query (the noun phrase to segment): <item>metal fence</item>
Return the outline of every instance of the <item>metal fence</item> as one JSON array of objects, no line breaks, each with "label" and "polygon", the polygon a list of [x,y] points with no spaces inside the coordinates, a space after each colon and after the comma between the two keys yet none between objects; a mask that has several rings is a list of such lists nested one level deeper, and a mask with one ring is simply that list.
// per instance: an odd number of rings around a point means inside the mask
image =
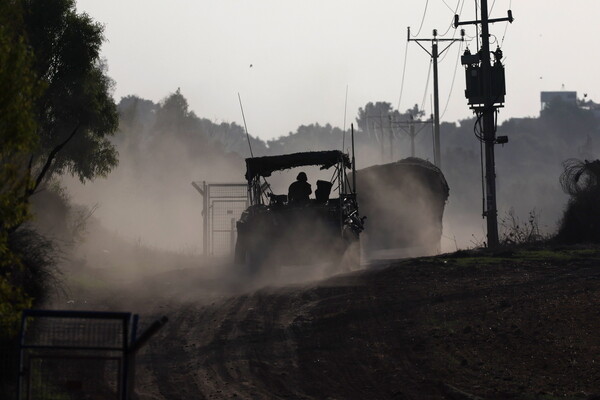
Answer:
[{"label": "metal fence", "polygon": [[130,358],[130,344],[137,328],[137,317],[130,313],[28,310],[23,313],[21,332],[19,340],[20,355],[18,389],[18,400],[93,399],[100,398],[104,399],[125,400],[129,389],[128,380],[131,371]]},{"label": "metal fence", "polygon": [[248,188],[246,183],[197,183],[195,182],[191,184],[203,195],[203,246],[205,255],[218,256],[224,256],[233,254],[237,237],[236,223],[239,219],[242,213],[248,206]]}]

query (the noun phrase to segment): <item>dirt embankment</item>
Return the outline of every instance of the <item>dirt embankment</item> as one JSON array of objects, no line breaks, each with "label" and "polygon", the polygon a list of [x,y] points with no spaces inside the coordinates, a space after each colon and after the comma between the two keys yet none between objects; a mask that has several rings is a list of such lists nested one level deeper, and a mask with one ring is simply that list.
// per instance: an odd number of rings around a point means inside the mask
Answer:
[{"label": "dirt embankment", "polygon": [[600,390],[600,249],[543,250],[538,249],[494,256],[465,254],[378,264],[365,271],[332,278],[315,284],[262,289],[248,294],[218,299],[203,305],[190,303],[164,311],[171,319],[141,356],[137,384],[139,399],[460,399],[474,398],[495,399],[517,398],[521,399],[590,398]]}]

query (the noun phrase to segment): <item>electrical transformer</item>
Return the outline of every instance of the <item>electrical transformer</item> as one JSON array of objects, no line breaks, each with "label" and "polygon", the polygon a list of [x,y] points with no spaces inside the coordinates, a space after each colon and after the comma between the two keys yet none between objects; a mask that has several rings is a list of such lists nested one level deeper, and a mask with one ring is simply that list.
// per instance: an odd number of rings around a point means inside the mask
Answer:
[{"label": "electrical transformer", "polygon": [[[486,104],[483,91],[483,77],[481,65],[475,64],[469,64],[466,68],[466,86],[465,95],[468,100],[468,104],[473,106]],[[504,67],[500,62],[496,62],[490,67],[491,71],[491,95],[493,104],[500,104],[504,103],[506,91],[505,84],[505,74]]]}]

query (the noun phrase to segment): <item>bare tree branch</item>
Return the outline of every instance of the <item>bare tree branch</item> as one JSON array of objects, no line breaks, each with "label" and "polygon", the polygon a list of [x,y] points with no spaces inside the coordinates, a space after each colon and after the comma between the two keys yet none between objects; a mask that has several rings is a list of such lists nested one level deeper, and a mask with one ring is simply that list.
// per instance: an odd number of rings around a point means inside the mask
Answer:
[{"label": "bare tree branch", "polygon": [[26,200],[28,196],[28,192],[30,185],[31,178],[31,174],[34,158],[34,157],[33,153],[30,157],[29,161],[25,178],[24,195],[24,199]]},{"label": "bare tree branch", "polygon": [[79,122],[72,132],[64,141],[59,144],[49,153],[46,161],[42,169],[38,175],[36,179],[35,184],[31,187],[27,188],[25,197],[28,197],[35,193],[37,189],[42,182],[45,176],[49,170],[58,152],[62,150],[75,135],[81,126],[81,122]]}]

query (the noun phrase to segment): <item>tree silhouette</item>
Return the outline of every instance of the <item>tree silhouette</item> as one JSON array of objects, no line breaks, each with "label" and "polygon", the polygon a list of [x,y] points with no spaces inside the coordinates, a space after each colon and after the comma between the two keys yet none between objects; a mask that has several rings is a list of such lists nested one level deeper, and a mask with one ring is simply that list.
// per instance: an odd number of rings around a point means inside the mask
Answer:
[{"label": "tree silhouette", "polygon": [[74,0],[23,0],[25,28],[29,44],[35,56],[34,69],[46,88],[43,94],[36,103],[36,116],[41,147],[30,158],[35,175],[34,184],[30,189],[29,194],[33,193],[38,186],[53,175],[68,172],[79,177],[80,181],[90,180],[97,176],[105,176],[117,163],[117,153],[108,138],[117,130],[118,116],[111,94],[113,83],[106,73],[106,66],[100,57],[100,47],[104,40],[103,27],[84,13],[77,14]]},{"label": "tree silhouette", "polygon": [[564,171],[560,178],[560,182],[564,191],[571,196],[562,218],[558,234],[558,239],[566,243],[600,242],[600,213],[598,206],[600,199],[600,160],[590,161],[585,160],[569,159],[563,163]]},{"label": "tree silhouette", "polygon": [[28,208],[24,194],[29,186],[28,173],[28,158],[31,152],[35,150],[38,144],[35,119],[34,103],[40,92],[33,69],[33,58],[24,39],[21,14],[17,2],[4,1],[0,3],[0,324],[1,328],[0,339],[4,339],[1,334],[10,333],[10,325],[18,321],[20,309],[32,306],[32,299],[15,281],[15,276],[21,271],[20,259],[11,248],[9,244],[9,233],[28,217]]},{"label": "tree silhouette", "polygon": [[358,129],[367,133],[375,129],[381,129],[381,126],[385,127],[389,127],[389,120],[398,122],[413,119],[417,120],[426,115],[424,111],[419,109],[417,104],[403,113],[393,109],[391,103],[387,102],[369,102],[363,107],[359,108],[356,120]]}]

